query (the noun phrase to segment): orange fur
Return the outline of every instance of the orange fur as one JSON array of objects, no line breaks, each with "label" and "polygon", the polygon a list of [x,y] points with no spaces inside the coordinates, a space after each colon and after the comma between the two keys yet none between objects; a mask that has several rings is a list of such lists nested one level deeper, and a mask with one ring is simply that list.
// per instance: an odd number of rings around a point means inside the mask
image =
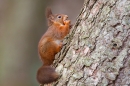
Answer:
[{"label": "orange fur", "polygon": [[43,65],[43,66],[39,68],[38,72],[37,73],[37,79],[40,84],[47,84],[53,82],[57,80],[59,76],[55,71],[55,69],[49,66],[53,63],[53,62],[55,58],[55,54],[56,54],[61,50],[62,46],[63,46],[62,41],[67,34],[69,33],[70,25],[70,20],[67,20],[68,16],[63,14],[52,14],[50,7],[46,12],[47,12],[46,14],[48,21],[48,25],[49,27],[45,34],[43,35],[39,42],[38,47],[38,51],[41,61],[42,59]]}]

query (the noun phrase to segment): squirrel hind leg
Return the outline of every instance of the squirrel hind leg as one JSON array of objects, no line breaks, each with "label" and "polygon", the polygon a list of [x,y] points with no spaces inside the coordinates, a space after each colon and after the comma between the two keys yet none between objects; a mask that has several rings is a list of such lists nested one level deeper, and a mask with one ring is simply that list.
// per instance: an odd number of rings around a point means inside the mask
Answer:
[{"label": "squirrel hind leg", "polygon": [[49,66],[43,66],[40,68],[39,69],[37,73],[37,79],[39,83],[43,85],[46,84],[56,81],[59,77],[58,73],[55,72],[55,69]]}]

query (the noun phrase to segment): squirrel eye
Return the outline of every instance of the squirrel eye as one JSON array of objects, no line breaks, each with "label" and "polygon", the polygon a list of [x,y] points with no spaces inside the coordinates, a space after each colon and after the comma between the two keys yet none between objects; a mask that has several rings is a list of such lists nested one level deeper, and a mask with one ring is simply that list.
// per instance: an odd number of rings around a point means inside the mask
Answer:
[{"label": "squirrel eye", "polygon": [[61,16],[58,16],[58,18],[61,18]]}]

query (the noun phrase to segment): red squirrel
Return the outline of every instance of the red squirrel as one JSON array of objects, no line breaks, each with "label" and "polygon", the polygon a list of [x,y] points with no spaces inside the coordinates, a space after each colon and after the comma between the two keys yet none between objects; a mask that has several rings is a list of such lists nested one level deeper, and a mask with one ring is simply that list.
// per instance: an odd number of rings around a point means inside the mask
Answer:
[{"label": "red squirrel", "polygon": [[38,52],[41,60],[43,64],[38,70],[37,75],[37,80],[40,84],[45,85],[43,84],[48,84],[57,80],[59,77],[58,73],[56,73],[54,68],[51,67],[51,65],[53,62],[55,58],[55,55],[61,50],[62,46],[63,46],[62,41],[64,38],[69,32],[71,26],[70,24],[70,20],[68,20],[68,16],[63,14],[52,14],[52,12],[50,8],[47,8],[46,11],[46,15],[48,22],[48,29],[45,33],[41,38],[38,45]]}]

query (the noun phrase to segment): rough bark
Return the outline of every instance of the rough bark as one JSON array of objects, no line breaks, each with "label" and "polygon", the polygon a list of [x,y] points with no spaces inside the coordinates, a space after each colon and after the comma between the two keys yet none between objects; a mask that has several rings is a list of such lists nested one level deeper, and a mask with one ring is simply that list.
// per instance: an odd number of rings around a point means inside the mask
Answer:
[{"label": "rough bark", "polygon": [[129,86],[130,84],[130,1],[128,0],[85,0],[84,3],[83,7],[80,14],[79,15],[75,24],[72,29],[71,33],[68,35],[64,41],[65,46],[64,46],[62,50],[56,57],[56,59],[54,63],[56,67],[56,69],[61,75],[61,76],[58,81],[53,85],[56,86]]}]

